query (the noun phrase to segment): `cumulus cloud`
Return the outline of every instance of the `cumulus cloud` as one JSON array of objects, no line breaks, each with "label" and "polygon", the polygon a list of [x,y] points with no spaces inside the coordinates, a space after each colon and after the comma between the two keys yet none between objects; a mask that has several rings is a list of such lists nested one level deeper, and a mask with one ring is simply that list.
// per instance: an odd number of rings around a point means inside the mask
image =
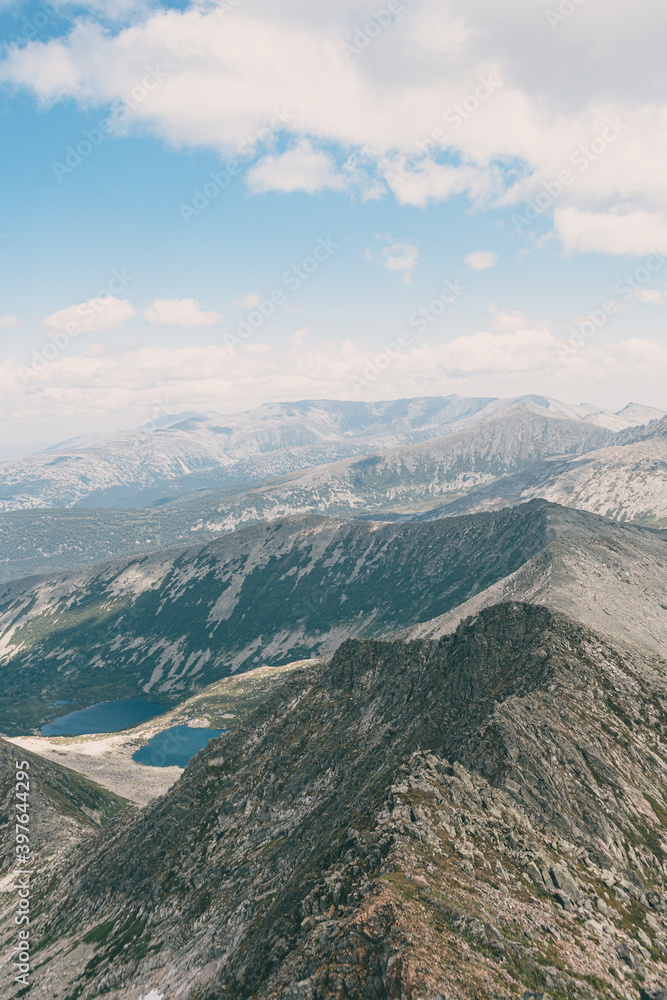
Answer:
[{"label": "cumulus cloud", "polygon": [[324,189],[342,190],[346,185],[345,180],[337,170],[335,162],[328,153],[314,150],[312,144],[306,140],[302,140],[298,145],[281,154],[267,156],[249,170],[247,177],[248,185],[253,192],[280,191],[287,192],[302,191],[311,194]]},{"label": "cumulus cloud", "polygon": [[617,255],[647,255],[658,249],[664,253],[667,246],[667,214],[655,214],[640,210],[630,211],[586,212],[571,208],[555,211],[555,228],[567,253],[588,252],[598,252]]},{"label": "cumulus cloud", "polygon": [[493,304],[489,305],[489,312],[493,318],[493,325],[494,329],[501,330],[515,331],[530,327],[530,322],[524,314],[517,310],[503,310]]},{"label": "cumulus cloud", "polygon": [[[463,194],[477,204],[517,204],[540,195],[547,218],[556,212],[556,230],[567,252],[646,253],[647,242],[664,241],[667,213],[667,67],[662,56],[667,42],[667,24],[660,0],[646,0],[639,18],[632,0],[617,0],[576,10],[565,26],[553,31],[543,10],[526,15],[525,0],[415,0],[355,58],[345,57],[344,45],[370,15],[366,0],[343,0],[332,9],[295,0],[279,5],[263,0],[237,6],[231,17],[202,1],[183,9],[138,8],[134,24],[111,33],[91,19],[76,22],[68,35],[9,49],[0,67],[0,77],[49,101],[68,98],[107,108],[133,91],[150,69],[156,71],[155,86],[127,109],[126,124],[136,123],[177,146],[208,146],[230,155],[279,112],[292,146],[248,165],[247,181],[252,191],[314,191],[326,189],[372,192],[372,198],[389,189],[402,204],[423,205]],[[116,0],[114,10],[131,17],[132,0]],[[563,66],[577,66],[576,74],[563,73]],[[565,169],[572,180],[560,183]],[[344,168],[356,156],[354,170]]]},{"label": "cumulus cloud", "polygon": [[121,300],[111,295],[91,299],[86,302],[57,311],[44,318],[43,325],[47,330],[67,333],[69,336],[102,331],[116,327],[136,315],[136,311],[128,300]]},{"label": "cumulus cloud", "polygon": [[419,255],[418,249],[410,240],[400,239],[395,239],[382,248],[380,259],[382,264],[387,270],[399,273],[403,281],[407,284],[411,283]]},{"label": "cumulus cloud", "polygon": [[498,255],[490,251],[483,251],[479,250],[471,253],[465,257],[465,261],[472,270],[479,270],[494,267],[498,260]]},{"label": "cumulus cloud", "polygon": [[256,308],[259,304],[261,300],[261,296],[255,292],[250,292],[238,300],[234,300],[234,305],[241,311],[247,311]]},{"label": "cumulus cloud", "polygon": [[12,314],[7,315],[0,317],[0,329],[5,329],[16,328],[20,325],[20,321],[18,317]]},{"label": "cumulus cloud", "polygon": [[214,311],[206,311],[202,310],[198,301],[192,298],[182,299],[161,299],[155,298],[151,307],[144,309],[144,316],[149,323],[155,325],[173,325],[192,328],[193,327],[210,326],[222,321],[222,315]]}]

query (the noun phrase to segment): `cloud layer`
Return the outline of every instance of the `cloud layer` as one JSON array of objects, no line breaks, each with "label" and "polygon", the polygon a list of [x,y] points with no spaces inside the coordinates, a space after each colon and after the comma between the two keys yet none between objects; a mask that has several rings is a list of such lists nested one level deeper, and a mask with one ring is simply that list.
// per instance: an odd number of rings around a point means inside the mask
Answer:
[{"label": "cloud layer", "polygon": [[94,352],[76,356],[61,354],[51,361],[28,368],[7,360],[0,365],[0,418],[52,421],[76,413],[79,419],[106,426],[114,417],[129,411],[139,416],[157,405],[172,408],[244,409],[267,401],[303,398],[384,399],[401,396],[455,393],[509,395],[536,391],[573,401],[589,400],[602,405],[620,405],[634,397],[659,402],[667,363],[667,347],[649,338],[635,337],[608,344],[600,333],[574,343],[556,338],[548,329],[532,326],[520,314],[495,312],[496,331],[482,331],[444,343],[411,340],[402,344],[389,338],[378,348],[364,349],[351,340],[311,344],[306,331],[299,331],[286,351],[278,353],[265,344],[252,342],[240,348],[215,344],[175,348],[150,346],[109,353]]},{"label": "cloud layer", "polygon": [[62,309],[44,318],[43,326],[50,331],[63,333],[70,337],[93,332],[100,332],[114,328],[136,315],[135,309],[127,299],[121,300],[111,295],[94,298],[83,303]]},{"label": "cloud layer", "polygon": [[190,328],[214,325],[221,322],[223,318],[219,312],[202,310],[198,301],[193,298],[179,299],[162,299],[156,298],[150,307],[144,309],[144,316],[151,325],[172,325]]},{"label": "cloud layer", "polygon": [[[186,10],[140,10],[136,23],[111,33],[90,19],[77,22],[66,37],[10,50],[0,68],[2,78],[31,90],[45,102],[68,98],[107,107],[120,99],[126,109],[122,127],[137,123],[179,147],[207,145],[231,156],[279,113],[285,123],[261,158],[248,164],[247,183],[254,192],[338,189],[375,197],[389,191],[400,203],[421,205],[463,194],[476,204],[515,206],[520,213],[531,203],[547,218],[555,213],[555,230],[566,251],[642,254],[667,241],[667,108],[664,51],[667,41],[667,23],[660,0],[644,0],[640,14],[630,0],[581,5],[555,24],[541,4],[527,7],[523,0],[415,0],[382,23],[367,0],[345,0],[333,8],[294,0],[278,5],[258,0],[252,4],[196,3]],[[118,12],[131,17],[132,3],[119,3]]]}]

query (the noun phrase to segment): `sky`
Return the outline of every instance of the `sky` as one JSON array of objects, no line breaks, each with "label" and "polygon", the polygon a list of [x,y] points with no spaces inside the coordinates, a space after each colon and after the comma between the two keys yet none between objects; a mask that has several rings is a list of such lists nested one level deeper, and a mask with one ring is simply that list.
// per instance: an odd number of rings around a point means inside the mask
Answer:
[{"label": "sky", "polygon": [[667,199],[667,20],[659,0],[335,0],[231,0],[159,3],[112,0],[88,2],[0,0],[0,127],[2,131],[0,226],[0,447],[46,445],[84,432],[123,429],[181,410],[238,412],[268,401],[313,398],[380,399],[430,395],[515,395],[537,393],[618,410],[632,400],[666,409]]}]

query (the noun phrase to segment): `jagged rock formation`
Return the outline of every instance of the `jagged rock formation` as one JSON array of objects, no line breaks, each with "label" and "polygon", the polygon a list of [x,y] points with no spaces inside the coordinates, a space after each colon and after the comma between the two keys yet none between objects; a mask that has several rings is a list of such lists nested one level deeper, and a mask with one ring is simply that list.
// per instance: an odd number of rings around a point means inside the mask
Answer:
[{"label": "jagged rock formation", "polygon": [[[81,707],[104,700],[150,693],[151,698],[172,705],[220,676],[269,662],[276,665],[315,655],[329,655],[349,636],[381,636],[443,615],[511,576],[557,541],[571,540],[575,568],[587,565],[599,546],[627,546],[624,555],[632,569],[634,544],[660,586],[666,575],[667,544],[652,531],[625,527],[588,514],[536,501],[514,509],[420,524],[382,524],[310,515],[282,519],[224,536],[204,546],[127,559],[74,573],[7,583],[0,592],[0,678],[11,676],[11,693],[0,694],[0,728],[14,735],[42,722],[47,703],[64,699]],[[591,601],[597,599],[594,575],[586,578]],[[510,596],[523,599],[521,589]]]},{"label": "jagged rock formation", "polygon": [[511,602],[486,609],[437,642],[347,641],[330,662],[295,674],[233,732],[207,745],[168,794],[138,814],[126,812],[42,876],[34,935],[40,940],[39,969],[31,995],[52,1000],[135,1000],[151,991],[185,1000],[279,1000],[373,1000],[377,998],[488,1000],[543,997],[577,1000],[657,997],[667,974],[667,662],[643,652],[620,652],[596,633],[544,607]]}]

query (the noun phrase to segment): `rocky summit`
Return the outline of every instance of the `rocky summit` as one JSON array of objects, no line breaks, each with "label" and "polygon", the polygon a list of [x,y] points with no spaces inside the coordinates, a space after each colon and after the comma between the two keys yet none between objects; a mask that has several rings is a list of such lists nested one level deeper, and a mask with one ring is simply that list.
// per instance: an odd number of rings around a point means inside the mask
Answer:
[{"label": "rocky summit", "polygon": [[141,998],[295,1000],[511,1000],[621,1000],[663,1000],[667,973],[667,661],[645,649],[617,648],[608,638],[548,607],[507,601],[481,610],[438,640],[393,641],[350,639],[330,659],[291,674],[234,730],[207,744],[168,793],[142,810],[127,809],[42,870],[35,894],[36,969],[29,996],[57,1000],[137,1000]]}]

